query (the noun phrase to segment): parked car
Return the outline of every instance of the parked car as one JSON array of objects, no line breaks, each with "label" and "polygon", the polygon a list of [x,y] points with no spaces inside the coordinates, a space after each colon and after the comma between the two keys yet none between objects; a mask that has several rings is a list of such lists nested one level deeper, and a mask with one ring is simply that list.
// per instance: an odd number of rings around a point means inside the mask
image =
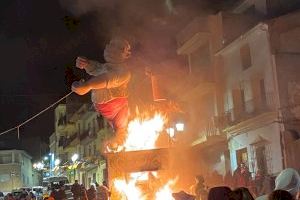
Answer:
[{"label": "parked car", "polygon": [[42,200],[43,198],[43,193],[44,187],[42,186],[33,186],[32,189],[33,194],[35,195],[37,200]]},{"label": "parked car", "polygon": [[4,198],[5,196],[3,192],[0,192],[0,200],[4,200]]}]

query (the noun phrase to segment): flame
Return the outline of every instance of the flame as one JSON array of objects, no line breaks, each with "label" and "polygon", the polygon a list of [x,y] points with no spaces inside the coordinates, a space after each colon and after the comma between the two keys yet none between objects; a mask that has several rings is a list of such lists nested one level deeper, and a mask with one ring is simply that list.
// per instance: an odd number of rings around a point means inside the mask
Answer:
[{"label": "flame", "polygon": [[[121,200],[146,200],[148,195],[144,193],[139,187],[138,182],[141,181],[141,176],[143,180],[143,181],[147,181],[148,179],[149,172],[137,172],[139,173],[131,173],[130,175],[130,179],[127,183],[125,179],[115,179],[114,182],[114,186],[117,190],[121,196]],[[171,188],[175,183],[176,181],[175,179],[171,179],[165,184],[161,187],[159,188],[157,192],[155,192],[155,200],[174,200],[174,199],[172,195],[173,192]]]},{"label": "flame", "polygon": [[128,183],[124,180],[123,180],[118,179],[114,180],[114,185],[115,187],[121,195],[122,195],[121,200],[145,200],[144,196],[142,192],[136,185],[137,180],[135,179],[131,179]]},{"label": "flame", "polygon": [[163,129],[165,121],[165,119],[161,114],[157,113],[158,114],[155,114],[153,118],[149,119],[145,119],[137,118],[129,122],[127,132],[127,138],[124,144],[125,150],[128,151],[146,150],[153,149],[155,148],[155,144],[157,139],[158,139],[160,133]]},{"label": "flame", "polygon": [[173,192],[171,188],[169,187],[172,185],[174,185],[175,181],[176,180],[169,180],[156,194],[156,200],[174,200],[173,196],[172,195]]},{"label": "flame", "polygon": [[[157,180],[161,180],[158,172],[136,172],[134,173],[130,173],[126,179],[115,179],[113,182],[114,187],[121,196],[121,200],[145,200],[149,198],[149,195],[154,197],[150,199],[161,200],[175,200],[172,196],[172,191],[171,187],[175,182],[175,180],[170,180],[163,184],[159,183],[159,185],[149,190],[150,186],[148,189],[148,192],[142,189],[141,184],[149,183],[151,184],[153,180],[150,180],[150,176]],[[166,121],[166,117],[159,113],[157,113],[151,118],[138,117],[133,120],[129,122],[127,130],[127,137],[123,145],[124,151],[133,151],[155,149],[157,140],[164,127]]]}]

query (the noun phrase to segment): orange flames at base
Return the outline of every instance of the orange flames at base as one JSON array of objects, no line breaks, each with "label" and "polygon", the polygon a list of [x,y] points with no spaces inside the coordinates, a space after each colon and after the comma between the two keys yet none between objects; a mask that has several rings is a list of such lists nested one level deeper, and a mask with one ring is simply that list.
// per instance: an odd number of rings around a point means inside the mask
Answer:
[{"label": "orange flames at base", "polygon": [[[173,192],[171,188],[175,183],[175,179],[166,180],[163,185],[160,181],[159,172],[138,172],[136,173],[130,173],[128,178],[117,178],[113,180],[113,186],[116,190],[119,195],[121,200],[146,200],[150,199],[161,200],[174,200],[172,194]],[[155,149],[156,147],[156,142],[164,128],[164,125],[167,119],[157,112],[152,118],[144,119],[138,117],[131,121],[128,126],[128,134],[126,139],[123,145],[125,151],[135,151]]]}]

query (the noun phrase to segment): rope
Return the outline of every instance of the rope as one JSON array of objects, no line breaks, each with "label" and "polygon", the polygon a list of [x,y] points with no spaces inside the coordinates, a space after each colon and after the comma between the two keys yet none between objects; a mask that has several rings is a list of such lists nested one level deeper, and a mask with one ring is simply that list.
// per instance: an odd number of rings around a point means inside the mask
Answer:
[{"label": "rope", "polygon": [[20,128],[20,127],[24,125],[32,120],[45,112],[63,100],[72,94],[73,93],[72,91],[70,92],[55,102],[38,113],[34,115],[28,119],[12,128],[11,128],[0,133],[0,136],[12,131],[13,130],[17,129],[18,133],[18,138],[19,140]]}]

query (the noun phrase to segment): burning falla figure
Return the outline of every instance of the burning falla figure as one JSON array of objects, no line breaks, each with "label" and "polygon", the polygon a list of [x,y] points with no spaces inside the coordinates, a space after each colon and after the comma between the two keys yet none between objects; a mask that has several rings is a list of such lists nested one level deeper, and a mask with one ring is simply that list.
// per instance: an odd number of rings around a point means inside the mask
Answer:
[{"label": "burning falla figure", "polygon": [[125,62],[130,56],[130,45],[126,40],[120,39],[112,39],[109,44],[106,45],[104,52],[104,56],[106,63],[101,63],[82,57],[77,57],[76,62],[76,67],[83,69],[89,74],[93,76],[93,77],[86,81],[77,81],[72,83],[72,91],[80,95],[84,95],[90,91],[92,92],[92,101],[96,110],[105,118],[106,118],[115,131],[115,137],[108,142],[108,149],[113,150],[118,150],[119,146],[123,143],[125,139],[129,113],[128,106],[128,95],[127,87],[131,77],[130,73],[126,68]]}]

